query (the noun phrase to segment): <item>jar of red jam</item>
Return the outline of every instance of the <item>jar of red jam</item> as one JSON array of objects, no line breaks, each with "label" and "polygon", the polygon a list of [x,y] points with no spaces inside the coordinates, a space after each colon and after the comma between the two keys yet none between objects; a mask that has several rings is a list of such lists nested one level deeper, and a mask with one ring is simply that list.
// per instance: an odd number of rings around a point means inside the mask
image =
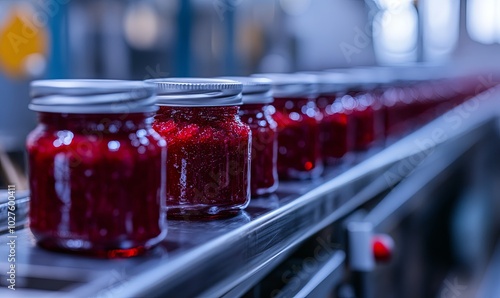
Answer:
[{"label": "jar of red jam", "polygon": [[275,110],[273,117],[278,125],[278,175],[280,179],[307,179],[319,177],[323,171],[323,166],[321,156],[320,133],[319,125],[321,121],[322,116],[316,104],[317,90],[317,84],[314,75],[298,74],[276,74],[259,74],[253,76],[263,77],[271,79],[273,83],[273,87],[274,101],[273,106]]},{"label": "jar of red jam", "polygon": [[330,165],[336,165],[344,158],[348,151],[347,142],[348,113],[340,99],[345,94],[348,81],[345,75],[340,73],[326,72],[316,72],[310,73],[316,76],[318,85],[318,96],[316,100],[317,105],[322,115],[322,119],[320,123],[320,133],[321,153],[324,163]]},{"label": "jar of red jam", "polygon": [[39,113],[39,125],[28,135],[27,146],[29,160],[31,197],[29,218],[31,230],[38,244],[47,249],[72,252],[109,258],[134,256],[143,253],[166,237],[165,179],[166,143],[151,127],[155,109],[155,85],[142,82],[97,80],[44,80],[31,83],[32,101],[29,108]]},{"label": "jar of red jam", "polygon": [[385,118],[385,131],[387,139],[400,136],[407,131],[408,121],[411,117],[411,103],[415,101],[414,93],[411,88],[399,82],[398,82],[391,87],[386,89],[383,94],[382,97],[386,111]]},{"label": "jar of red jam", "polygon": [[376,67],[372,69],[372,77],[373,88],[370,92],[373,97],[373,105],[374,115],[375,125],[374,123],[375,131],[374,129],[375,137],[375,146],[385,146],[387,143],[387,136],[388,138],[386,122],[388,110],[386,105],[384,96],[385,92],[394,86],[395,82],[394,75],[393,71],[389,68],[380,67]]},{"label": "jar of red jam", "polygon": [[341,102],[346,112],[348,120],[347,133],[347,146],[349,152],[357,153],[366,151],[374,147],[378,143],[382,142],[381,137],[384,133],[381,127],[383,127],[382,119],[378,116],[382,112],[376,98],[374,91],[376,87],[373,70],[369,68],[356,68],[358,69],[336,70],[329,70],[329,72],[340,72],[344,74],[348,77],[348,82],[345,94],[340,99]]},{"label": "jar of red jam", "polygon": [[386,110],[386,129],[387,135],[393,139],[408,133],[427,123],[439,114],[440,105],[449,98],[454,96],[454,91],[444,79],[446,71],[443,68],[425,67],[398,67],[393,69],[395,81],[390,88],[386,89],[383,95],[384,102]]},{"label": "jar of red jam", "polygon": [[252,134],[251,175],[251,193],[253,196],[258,195],[265,195],[274,192],[278,186],[277,161],[277,125],[272,116],[273,109],[269,106],[273,101],[271,86],[271,81],[264,78],[240,77],[225,77],[228,79],[243,83],[243,104],[240,109],[240,117],[243,123],[247,124],[251,128]]},{"label": "jar of red jam", "polygon": [[214,219],[235,215],[249,204],[250,197],[250,170],[251,132],[249,127],[242,122],[238,114],[242,99],[242,84],[231,80],[190,78],[151,79],[158,87],[157,103],[160,107],[153,124],[154,129],[168,142],[169,154],[167,162],[167,211],[170,218],[199,219]]},{"label": "jar of red jam", "polygon": [[386,109],[386,134],[392,138],[404,135],[414,130],[429,121],[432,117],[433,113],[429,113],[436,105],[439,101],[438,96],[434,89],[434,85],[429,81],[422,78],[417,79],[407,75],[402,77],[390,88],[386,89],[383,95],[384,104]]}]

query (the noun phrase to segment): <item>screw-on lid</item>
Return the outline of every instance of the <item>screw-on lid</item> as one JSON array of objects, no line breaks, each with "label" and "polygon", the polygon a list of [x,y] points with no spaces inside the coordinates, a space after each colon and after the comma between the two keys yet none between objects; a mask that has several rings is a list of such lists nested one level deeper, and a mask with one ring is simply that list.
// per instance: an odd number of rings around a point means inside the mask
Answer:
[{"label": "screw-on lid", "polygon": [[318,91],[318,87],[316,78],[314,75],[299,73],[292,74],[278,73],[267,73],[263,74],[255,74],[251,77],[258,77],[267,78],[271,80],[273,85],[273,93],[275,98],[299,98],[312,96],[316,96]]},{"label": "screw-on lid", "polygon": [[315,76],[317,81],[318,89],[318,94],[333,94],[341,91],[345,91],[350,85],[349,77],[346,74],[338,72],[311,71],[298,72],[298,74],[306,74]]},{"label": "screw-on lid", "polygon": [[97,114],[112,114],[131,113],[152,112],[157,110],[154,104],[155,100],[156,89],[154,84],[137,81],[103,80],[78,80],[69,79],[65,80],[40,80],[31,82],[31,95],[32,99],[29,109],[39,112],[70,113]]},{"label": "screw-on lid", "polygon": [[348,88],[352,89],[352,88],[356,89],[369,90],[376,86],[375,77],[373,73],[365,69],[356,68],[358,69],[331,69],[324,71],[327,73],[332,73],[341,74],[347,77],[348,83]]},{"label": "screw-on lid", "polygon": [[230,80],[207,78],[165,78],[163,79],[156,79],[146,80],[149,82],[155,83],[157,87],[157,97],[156,104],[162,106],[187,107],[204,107],[227,106],[242,105],[242,83]]},{"label": "screw-on lid", "polygon": [[243,87],[242,91],[243,99],[243,104],[265,104],[273,102],[273,94],[271,89],[272,87],[272,81],[268,79],[264,78],[252,77],[243,77],[234,76],[230,77],[221,77],[222,79],[226,79],[236,81],[242,83]]}]

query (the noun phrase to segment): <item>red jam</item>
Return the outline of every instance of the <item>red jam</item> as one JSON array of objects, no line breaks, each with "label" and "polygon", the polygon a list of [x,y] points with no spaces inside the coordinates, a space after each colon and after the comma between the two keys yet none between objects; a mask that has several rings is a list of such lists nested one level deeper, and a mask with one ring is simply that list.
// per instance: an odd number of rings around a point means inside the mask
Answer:
[{"label": "red jam", "polygon": [[251,195],[262,195],[271,193],[275,191],[278,185],[277,166],[277,132],[276,134],[277,124],[273,119],[271,114],[269,105],[261,104],[244,104],[240,110],[240,119],[249,126],[252,132],[251,177]]},{"label": "red jam", "polygon": [[164,166],[166,159],[165,142],[151,129],[152,113],[116,114],[63,114],[42,112],[39,117],[40,123],[27,139],[27,149],[29,158],[31,199],[30,204],[30,227],[39,245],[49,249],[74,252],[103,257],[129,257],[137,255],[161,241],[166,236]]},{"label": "red jam", "polygon": [[332,94],[330,95],[320,95],[317,100],[317,104],[319,109],[322,114],[322,119],[320,123],[320,131],[321,153],[324,162],[331,165],[336,164],[344,157],[347,152],[347,135],[348,117],[347,112],[339,99],[338,101],[336,95]]},{"label": "red jam", "polygon": [[250,163],[251,135],[250,128],[242,123],[238,115],[238,106],[213,107],[179,107],[161,106],[155,117],[153,127],[167,141],[169,153],[167,164],[167,204],[169,218],[210,219],[220,218],[234,215],[247,206],[250,199]]},{"label": "red jam", "polygon": [[314,178],[320,176],[323,170],[321,158],[321,148],[319,140],[319,124],[321,120],[321,116],[313,98],[275,98],[274,105],[276,111],[273,117],[276,121],[278,125],[278,174],[281,179],[305,179]]}]

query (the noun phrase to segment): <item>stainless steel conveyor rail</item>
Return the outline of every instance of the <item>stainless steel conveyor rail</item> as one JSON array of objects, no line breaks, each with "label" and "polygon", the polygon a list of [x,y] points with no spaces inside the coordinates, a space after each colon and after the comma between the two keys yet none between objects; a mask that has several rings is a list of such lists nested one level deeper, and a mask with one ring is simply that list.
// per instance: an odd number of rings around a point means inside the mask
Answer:
[{"label": "stainless steel conveyor rail", "polygon": [[[369,153],[356,165],[329,170],[320,180],[282,183],[276,195],[266,198],[254,198],[246,211],[231,219],[206,222],[170,221],[167,239],[158,247],[144,256],[130,259],[106,260],[50,252],[37,248],[27,226],[17,230],[16,263],[16,291],[8,290],[5,286],[8,250],[6,233],[0,234],[0,297],[153,297],[159,295],[167,297],[218,297],[230,293],[239,294],[268,273],[281,262],[304,240],[353,212],[360,206],[396,184],[412,172],[425,157],[433,153],[434,148],[450,139],[458,138],[497,120],[500,113],[500,89],[493,89],[472,99],[477,105],[465,115],[460,106],[379,152]],[[340,258],[336,258],[331,262],[340,262]],[[318,283],[313,280],[308,286]]]}]

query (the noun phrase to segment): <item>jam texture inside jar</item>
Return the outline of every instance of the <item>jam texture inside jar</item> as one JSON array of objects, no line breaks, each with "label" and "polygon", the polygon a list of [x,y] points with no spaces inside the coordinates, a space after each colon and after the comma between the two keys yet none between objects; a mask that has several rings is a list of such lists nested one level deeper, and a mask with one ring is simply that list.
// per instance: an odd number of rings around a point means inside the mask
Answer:
[{"label": "jam texture inside jar", "polygon": [[179,79],[174,78],[153,80],[159,87],[157,102],[160,106],[154,121],[153,127],[168,142],[169,156],[167,162],[167,206],[169,218],[204,219],[215,219],[234,215],[247,206],[250,199],[250,168],[251,134],[250,128],[241,121],[238,115],[239,108],[237,105],[241,104],[241,83],[226,80],[185,78]]},{"label": "jam texture inside jar", "polygon": [[53,250],[74,252],[108,258],[134,256],[142,253],[161,241],[166,235],[164,165],[166,158],[166,143],[151,127],[154,108],[154,85],[138,82],[108,81],[57,80],[53,81],[35,81],[32,85],[33,100],[30,108],[39,112],[39,125],[28,135],[27,146],[30,171],[30,228],[40,246]]}]

